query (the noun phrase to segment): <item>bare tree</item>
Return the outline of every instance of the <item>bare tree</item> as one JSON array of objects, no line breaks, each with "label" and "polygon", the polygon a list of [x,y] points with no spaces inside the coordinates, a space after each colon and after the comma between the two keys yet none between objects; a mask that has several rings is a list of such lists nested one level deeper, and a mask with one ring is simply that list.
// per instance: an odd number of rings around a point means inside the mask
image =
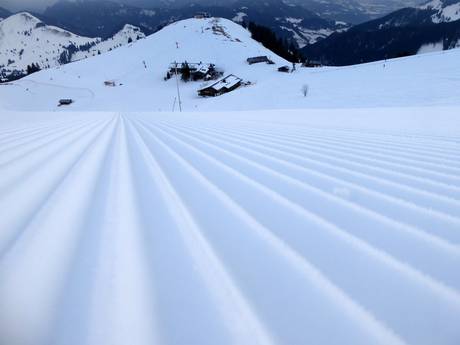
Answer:
[{"label": "bare tree", "polygon": [[303,97],[307,97],[309,91],[309,87],[308,84],[304,84],[301,89],[302,93],[305,96]]}]

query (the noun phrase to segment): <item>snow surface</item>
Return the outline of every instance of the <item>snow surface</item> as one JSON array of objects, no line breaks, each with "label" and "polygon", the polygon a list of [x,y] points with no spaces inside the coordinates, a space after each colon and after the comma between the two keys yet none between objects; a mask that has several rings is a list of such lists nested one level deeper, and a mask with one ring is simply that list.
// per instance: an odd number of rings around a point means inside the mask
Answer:
[{"label": "snow surface", "polygon": [[314,110],[217,113],[181,113],[0,113],[0,209],[4,211],[0,220],[0,343],[14,345],[57,344],[394,344],[456,344],[460,338],[460,196],[460,123],[458,108]]},{"label": "snow surface", "polygon": [[443,41],[441,39],[441,41],[434,43],[430,43],[422,45],[419,49],[417,53],[418,54],[423,54],[427,53],[438,52],[443,51],[444,47]]},{"label": "snow surface", "polygon": [[[343,68],[300,69],[290,74],[275,71],[286,62],[250,39],[248,32],[227,20],[192,20],[171,25],[149,38],[100,56],[41,72],[0,87],[0,319],[0,344],[17,345],[281,344],[362,345],[374,344],[455,345],[460,341],[460,67],[460,49]],[[195,94],[202,83],[180,83],[184,113],[163,112],[172,108],[176,90],[176,80],[163,81],[170,62],[182,61],[211,63],[254,84],[223,96],[203,99]],[[247,65],[246,57],[267,54],[276,64]],[[59,98],[74,98],[73,105],[57,108]],[[104,86],[105,80],[115,80],[117,87]],[[307,98],[300,92],[304,85],[310,86]]]},{"label": "snow surface", "polygon": [[[233,74],[253,84],[219,97],[205,99],[198,97],[197,90],[204,86],[202,82],[179,83],[184,111],[197,111],[320,108],[327,107],[333,108],[458,105],[460,97],[460,50],[456,49],[448,51],[340,68],[297,68],[295,73],[278,73],[278,67],[290,64],[252,39],[249,32],[240,26],[228,20],[202,19],[192,19],[178,22],[140,41],[96,57],[37,73],[8,85],[0,85],[0,109],[38,111],[94,110],[99,111],[172,111],[177,95],[176,82],[173,78],[167,81],[163,80],[170,64],[175,61],[214,63],[227,74]],[[268,55],[276,65],[259,64],[247,65],[247,57]],[[76,102],[69,107],[56,108],[60,98],[72,98]],[[103,85],[106,80],[115,80],[120,87],[110,88]],[[309,96],[304,97],[301,90],[306,83],[309,87]]]}]

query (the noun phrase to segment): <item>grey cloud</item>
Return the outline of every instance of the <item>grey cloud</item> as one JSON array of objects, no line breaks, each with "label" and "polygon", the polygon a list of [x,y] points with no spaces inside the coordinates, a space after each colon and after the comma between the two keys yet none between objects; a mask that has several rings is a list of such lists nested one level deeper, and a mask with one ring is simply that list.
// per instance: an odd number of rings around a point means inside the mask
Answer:
[{"label": "grey cloud", "polygon": [[6,8],[7,9],[11,11],[30,10],[41,10],[50,5],[56,2],[58,0],[0,0],[0,7]]}]

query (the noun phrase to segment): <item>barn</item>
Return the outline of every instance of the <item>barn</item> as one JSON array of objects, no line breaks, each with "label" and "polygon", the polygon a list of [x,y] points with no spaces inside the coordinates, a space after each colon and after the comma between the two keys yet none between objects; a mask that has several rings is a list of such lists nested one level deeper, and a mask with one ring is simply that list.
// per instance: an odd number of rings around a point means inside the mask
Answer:
[{"label": "barn", "polygon": [[208,86],[199,90],[198,89],[198,94],[203,97],[213,97],[221,95],[232,91],[236,89],[242,85],[243,80],[240,78],[232,74],[227,76]]},{"label": "barn", "polygon": [[60,99],[59,101],[59,105],[58,106],[70,105],[74,102],[73,101],[72,99]]},{"label": "barn", "polygon": [[273,64],[273,62],[266,56],[258,56],[254,57],[251,57],[247,59],[248,64],[253,65],[251,64],[262,63]]}]

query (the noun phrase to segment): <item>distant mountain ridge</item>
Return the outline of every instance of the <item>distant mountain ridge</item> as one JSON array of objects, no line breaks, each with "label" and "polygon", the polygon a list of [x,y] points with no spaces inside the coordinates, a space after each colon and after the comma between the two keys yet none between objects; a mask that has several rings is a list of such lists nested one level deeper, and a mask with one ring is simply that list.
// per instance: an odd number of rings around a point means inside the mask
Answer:
[{"label": "distant mountain ridge", "polygon": [[0,21],[10,16],[12,14],[9,11],[5,9],[0,7]]},{"label": "distant mountain ridge", "polygon": [[405,8],[392,13],[382,18],[358,25],[343,33],[334,34],[324,40],[310,46],[305,47],[302,52],[308,59],[321,61],[326,64],[337,65],[348,65],[419,53],[427,51],[452,49],[460,46],[460,19],[456,19],[457,11],[451,11],[460,7],[460,1],[444,0],[446,1],[435,0],[416,8]]},{"label": "distant mountain ridge", "polygon": [[11,16],[0,22],[0,79],[5,80],[15,79],[25,75],[32,65],[36,68],[48,68],[100,54],[145,37],[139,28],[130,25],[126,25],[112,37],[105,40],[97,37],[93,38],[80,36],[57,27],[48,25],[29,13],[23,12]]},{"label": "distant mountain ridge", "polygon": [[[357,24],[381,17],[396,10],[406,7],[419,5],[424,0],[326,0],[283,0],[284,4],[291,5],[300,6],[316,14],[325,19],[335,21],[342,21]],[[163,0],[158,2],[157,7],[181,8],[182,7],[197,5],[208,6],[229,6],[234,7],[238,0]],[[152,0],[131,0],[130,4],[142,7],[152,7]],[[258,1],[263,4],[265,2]]]},{"label": "distant mountain ridge", "polygon": [[302,6],[318,14],[322,17],[326,19],[343,21],[355,24],[359,24],[368,21],[382,17],[396,10],[407,7],[415,7],[424,1],[422,0],[329,0],[325,1],[321,0],[283,0],[286,2]]},{"label": "distant mountain ridge", "polygon": [[211,1],[198,5],[193,3],[180,7],[171,5],[160,8],[144,8],[127,5],[112,1],[103,1],[82,0],[78,1],[60,1],[46,10],[41,17],[45,22],[55,25],[84,36],[105,38],[111,36],[127,23],[137,26],[147,35],[152,34],[162,27],[178,20],[194,17],[197,12],[207,12],[213,16],[229,19],[239,23],[252,21],[270,28],[280,37],[295,42],[301,47],[315,42],[328,36],[334,32],[349,28],[348,24],[324,19],[315,13],[301,6],[288,5],[281,0],[267,0],[263,2],[246,0],[239,0],[231,1],[232,6],[224,5],[220,1],[215,4]]}]

